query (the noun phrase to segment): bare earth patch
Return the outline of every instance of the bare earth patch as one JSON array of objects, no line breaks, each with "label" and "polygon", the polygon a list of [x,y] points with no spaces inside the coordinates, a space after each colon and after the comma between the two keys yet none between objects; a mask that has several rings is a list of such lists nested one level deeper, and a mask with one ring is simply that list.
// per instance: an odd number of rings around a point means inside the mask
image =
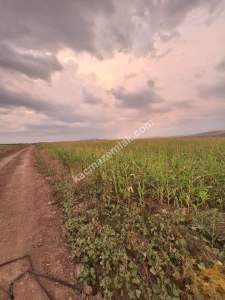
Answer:
[{"label": "bare earth patch", "polygon": [[[74,285],[74,266],[66,243],[61,228],[61,218],[59,210],[54,204],[48,184],[35,168],[33,159],[34,147],[30,146],[24,149],[5,157],[0,160],[0,230],[1,234],[0,245],[0,264],[28,254],[31,258],[33,266],[33,270],[38,273],[54,276]],[[29,272],[31,267],[29,263],[25,261],[18,261],[0,268],[0,277],[1,299],[10,299],[6,293],[12,280],[28,271],[21,279],[14,283],[14,293],[15,299],[21,299],[25,300],[36,299],[42,300],[49,299],[40,287],[35,279]],[[65,288],[58,284],[50,283],[46,280],[42,278],[40,281],[49,293],[52,299],[81,299],[82,295],[78,295],[71,289]]]}]

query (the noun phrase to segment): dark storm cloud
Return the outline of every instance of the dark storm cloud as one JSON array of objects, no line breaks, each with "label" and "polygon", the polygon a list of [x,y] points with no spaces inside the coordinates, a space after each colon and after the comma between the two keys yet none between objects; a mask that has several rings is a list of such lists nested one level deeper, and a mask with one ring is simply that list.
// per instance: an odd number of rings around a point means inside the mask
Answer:
[{"label": "dark storm cloud", "polygon": [[[154,57],[160,57],[155,48],[155,37],[159,37],[163,42],[167,42],[173,38],[179,36],[179,26],[192,11],[199,8],[205,9],[206,17],[207,20],[212,19],[215,14],[216,10],[223,1],[224,0],[167,0],[163,1],[145,0],[137,0],[135,1],[125,0],[116,2],[116,6],[115,12],[122,11],[118,18],[114,19],[117,21],[112,25],[111,36],[116,35],[116,28],[123,38],[123,44],[119,44],[119,50],[130,50],[135,43],[142,44],[143,52],[148,53],[152,51]],[[143,27],[147,30],[142,31]],[[126,14],[122,13],[126,10]]]},{"label": "dark storm cloud", "polygon": [[62,104],[55,103],[51,101],[44,99],[38,98],[26,93],[18,92],[11,90],[5,88],[0,86],[0,108],[5,109],[25,108],[33,111],[37,113],[42,113],[49,117],[54,119],[63,121],[67,123],[73,123],[83,121],[78,115],[74,113],[72,108]]},{"label": "dark storm cloud", "polygon": [[175,102],[171,102],[171,107],[178,109],[187,109],[193,107],[193,105],[195,101],[196,100],[190,99],[186,99],[178,101]]},{"label": "dark storm cloud", "polygon": [[144,115],[150,113],[157,114],[161,114],[169,112],[175,110],[184,110],[192,108],[195,101],[192,99],[180,99],[179,101],[175,101],[170,99],[166,99],[159,95],[156,85],[154,80],[147,80],[145,87],[143,87],[134,91],[129,91],[122,87],[117,88],[111,90],[111,94],[118,100],[117,105],[120,107],[135,109],[140,113]]},{"label": "dark storm cloud", "polygon": [[97,97],[94,95],[90,93],[85,89],[84,88],[82,92],[83,96],[83,100],[85,103],[92,104],[96,104],[100,102],[101,100]]},{"label": "dark storm cloud", "polygon": [[[34,49],[55,51],[65,47],[71,48],[77,51],[86,51],[94,54],[100,57],[104,53],[113,53],[114,50],[125,51],[129,51],[135,42],[146,44],[146,40],[148,41],[146,50],[149,51],[154,48],[154,37],[157,33],[164,41],[168,40],[178,33],[176,30],[178,26],[193,9],[200,7],[204,7],[208,10],[208,14],[211,15],[215,9],[223,0],[172,0],[162,1],[144,0],[124,1],[110,0],[104,1],[98,0],[15,0],[0,0],[0,41],[7,42],[28,49]],[[137,31],[143,27],[148,28],[146,37],[142,31]]]},{"label": "dark storm cloud", "polygon": [[198,92],[200,96],[204,99],[205,98],[209,98],[213,100],[224,100],[225,102],[225,79],[217,82],[215,84],[202,86],[198,87]]},{"label": "dark storm cloud", "polygon": [[110,1],[92,0],[42,0],[6,0],[8,1],[0,0],[0,36],[1,40],[11,42],[20,46],[32,49],[56,49],[68,47],[78,51],[84,51],[95,52],[93,27],[95,17],[96,19],[100,13],[105,15],[113,10]]},{"label": "dark storm cloud", "polygon": [[220,0],[181,0],[168,0],[166,1],[157,1],[158,5],[161,9],[162,13],[162,18],[167,27],[173,28],[180,24],[183,20],[192,10],[200,7],[204,7],[208,9],[209,13],[210,16],[216,8],[222,1]]},{"label": "dark storm cloud", "polygon": [[47,103],[41,99],[36,99],[32,96],[25,93],[16,92],[12,90],[9,90],[3,87],[0,87],[0,106],[1,108],[20,107],[24,107],[28,109],[30,109],[37,112],[45,112],[45,113],[49,111],[49,107],[48,103]]},{"label": "dark storm cloud", "polygon": [[0,68],[7,69],[11,71],[15,71],[26,75],[29,77],[33,78],[46,80],[50,79],[52,73],[56,71],[60,71],[63,69],[61,65],[55,56],[56,55],[36,55],[29,53],[25,53],[18,51],[7,45],[0,43]]},{"label": "dark storm cloud", "polygon": [[216,66],[216,68],[218,71],[225,72],[225,58],[222,58],[224,59],[220,61]]},{"label": "dark storm cloud", "polygon": [[120,101],[119,105],[122,106],[129,108],[140,109],[145,109],[154,104],[163,102],[163,99],[159,96],[155,90],[155,85],[154,81],[151,80],[147,82],[146,86],[141,89],[139,89],[135,91],[127,91],[124,87],[120,87],[111,91],[112,95]]},{"label": "dark storm cloud", "polygon": [[137,109],[141,108],[146,107],[150,104],[158,102],[162,100],[152,91],[146,88],[138,91],[130,92],[125,89],[121,87],[120,88],[112,90],[112,95],[113,93],[114,97],[121,101],[122,106],[130,108],[137,108]]}]

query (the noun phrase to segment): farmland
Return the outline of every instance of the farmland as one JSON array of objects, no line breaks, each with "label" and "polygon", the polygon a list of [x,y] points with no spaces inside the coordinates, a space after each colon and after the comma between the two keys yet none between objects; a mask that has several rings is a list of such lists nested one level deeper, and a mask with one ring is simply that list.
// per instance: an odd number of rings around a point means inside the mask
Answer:
[{"label": "farmland", "polygon": [[108,161],[94,169],[84,180],[75,183],[73,178],[111,149],[118,141],[89,141],[39,144],[37,154],[38,166],[50,179],[63,211],[64,223],[74,260],[80,267],[79,281],[81,285],[90,285],[94,291],[100,291],[106,299],[215,299],[224,299],[225,295],[224,265],[225,253],[225,216],[225,138],[194,138],[186,138],[137,140],[111,157]]},{"label": "farmland", "polygon": [[0,144],[0,155],[9,150],[17,149],[18,147],[18,145],[14,145]]}]

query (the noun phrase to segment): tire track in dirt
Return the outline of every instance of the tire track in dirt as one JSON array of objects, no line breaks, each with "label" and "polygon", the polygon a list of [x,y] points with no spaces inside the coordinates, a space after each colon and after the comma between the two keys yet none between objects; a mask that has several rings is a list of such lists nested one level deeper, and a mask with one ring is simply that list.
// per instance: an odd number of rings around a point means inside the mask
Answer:
[{"label": "tire track in dirt", "polygon": [[5,157],[0,160],[0,172],[1,170],[4,166],[6,166],[9,162],[13,162],[11,161],[13,160],[24,151],[26,150],[23,149],[19,151],[18,151],[15,153],[9,155]]},{"label": "tire track in dirt", "polygon": [[[38,173],[34,167],[34,146],[29,146],[0,160],[0,232],[1,236],[0,241],[0,264],[20,256],[30,255],[36,272],[49,275],[74,283],[74,273],[72,261],[70,257],[68,248],[63,236],[60,222],[61,218],[59,211],[53,202],[49,188],[43,177]],[[47,300],[46,296],[31,276],[25,276],[22,280],[18,282],[15,288],[15,299],[22,300]],[[0,269],[0,287],[6,290],[10,282],[17,276],[29,268],[27,261],[19,262]],[[77,296],[73,291],[60,287],[57,285],[47,283],[43,282],[53,297],[53,299],[64,300],[70,300],[81,299],[81,296]],[[9,299],[7,295],[3,296],[0,291],[0,299]]]}]

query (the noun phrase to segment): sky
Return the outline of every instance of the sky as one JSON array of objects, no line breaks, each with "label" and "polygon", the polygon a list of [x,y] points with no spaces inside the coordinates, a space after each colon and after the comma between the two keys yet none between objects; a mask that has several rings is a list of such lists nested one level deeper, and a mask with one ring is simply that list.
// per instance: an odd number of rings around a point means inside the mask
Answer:
[{"label": "sky", "polygon": [[143,137],[183,135],[214,130],[225,129],[225,0],[66,0],[0,0],[0,143],[36,142],[43,141],[115,138],[121,138],[130,135],[147,121],[154,121],[154,126],[148,131],[144,133]]}]

